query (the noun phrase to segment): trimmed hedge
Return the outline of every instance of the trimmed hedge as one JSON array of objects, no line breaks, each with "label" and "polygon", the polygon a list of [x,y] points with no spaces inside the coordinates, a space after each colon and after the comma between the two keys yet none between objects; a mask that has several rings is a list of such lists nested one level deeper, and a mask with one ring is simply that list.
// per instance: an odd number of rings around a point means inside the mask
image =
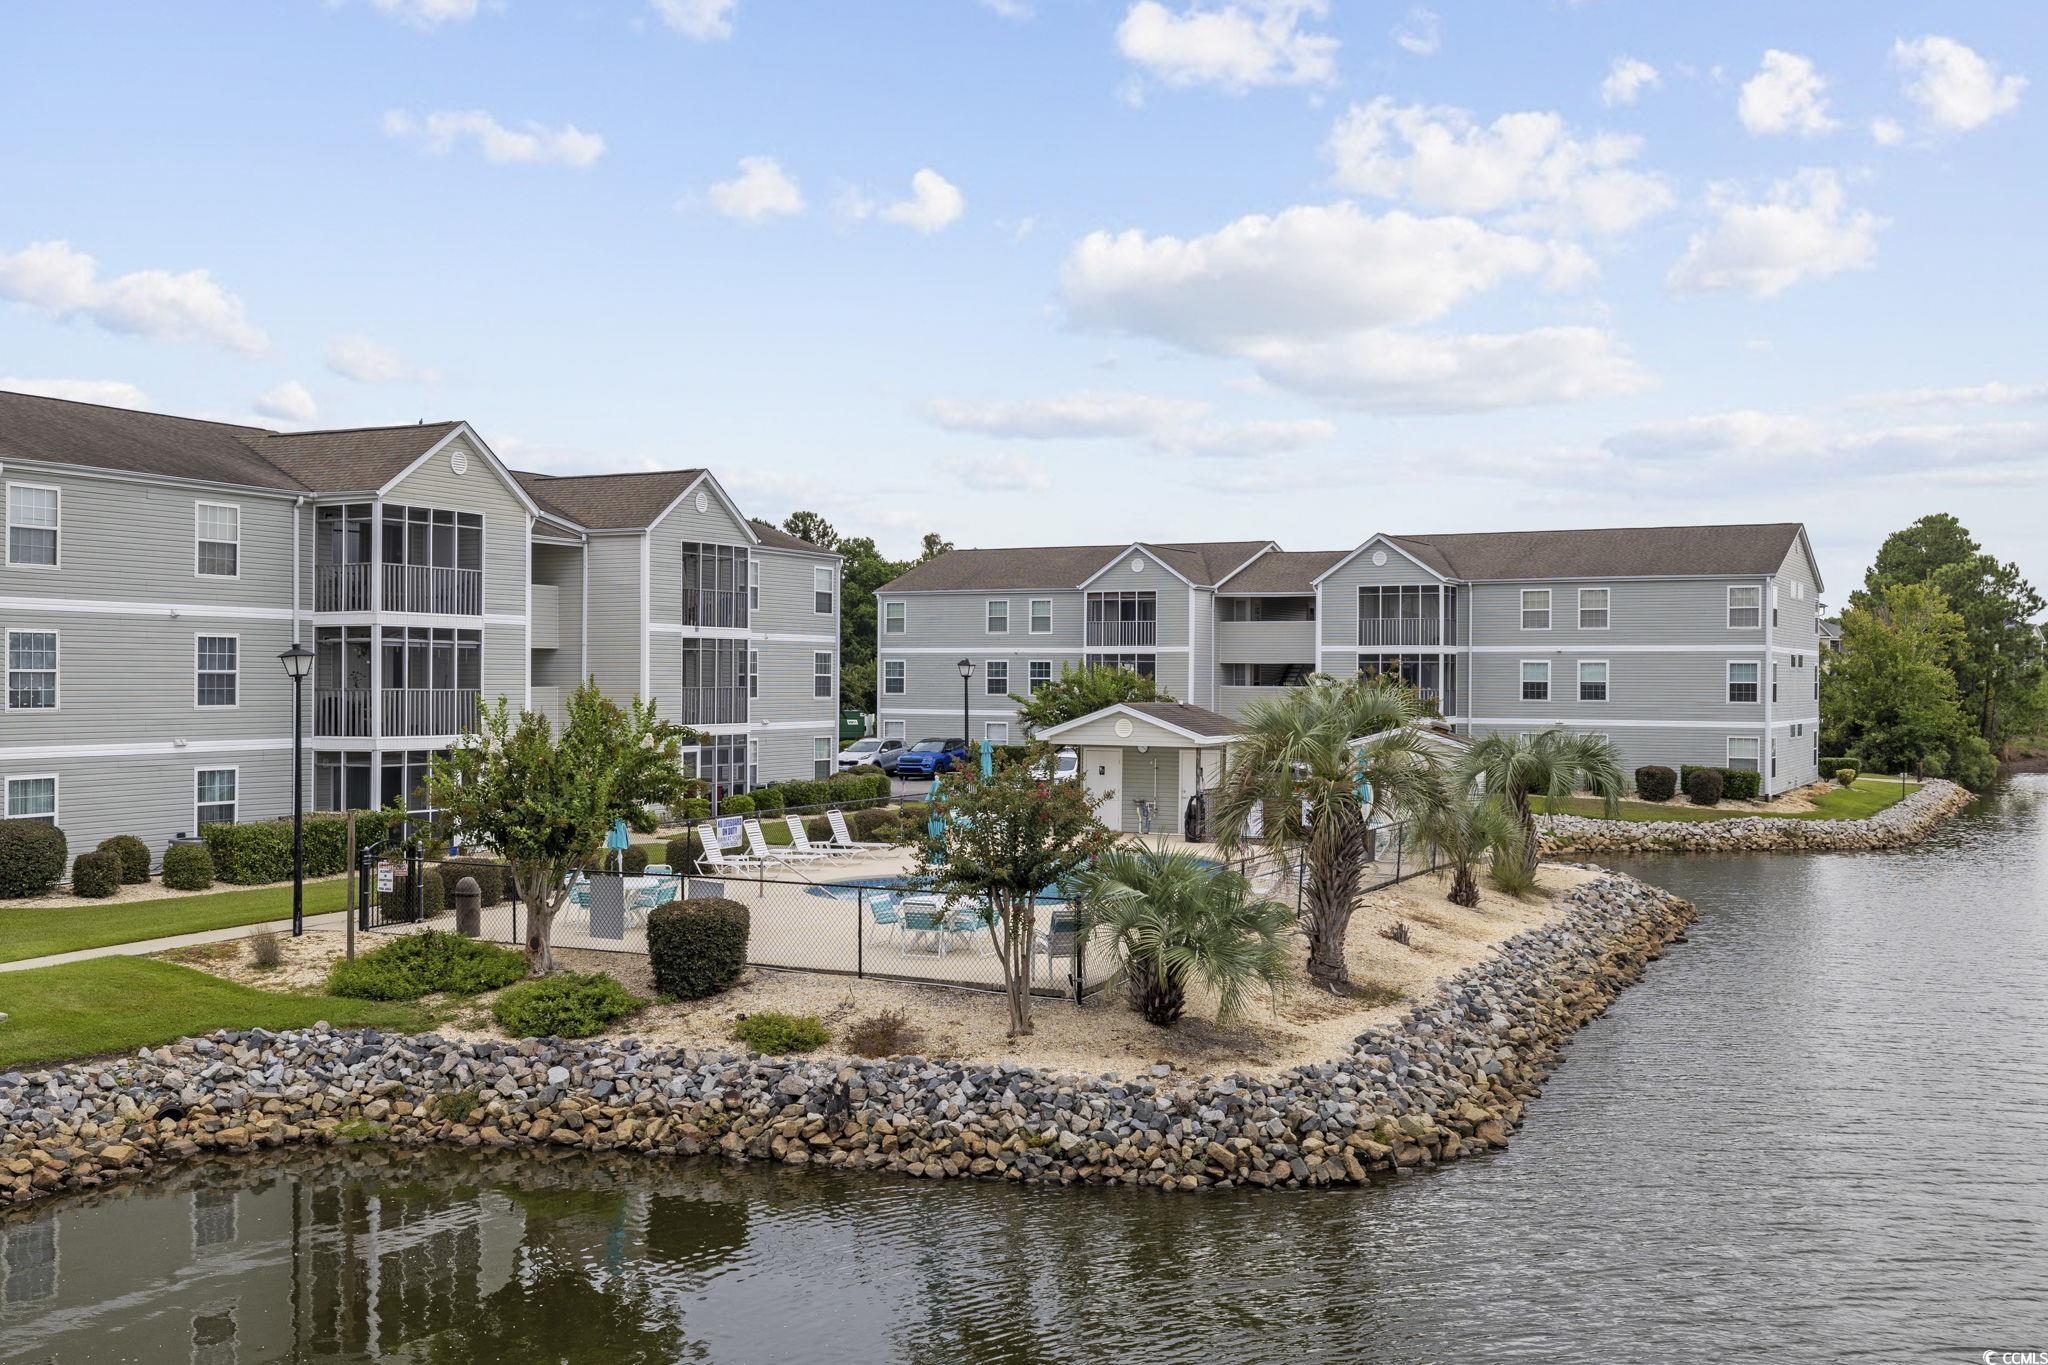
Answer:
[{"label": "trimmed hedge", "polygon": [[[259,885],[290,880],[292,873],[292,825],[288,819],[232,824],[208,824],[199,833],[211,853],[219,880],[242,885]],[[342,813],[325,812],[306,815],[303,826],[305,873],[309,878],[336,875],[347,870],[347,815]],[[357,847],[383,838],[390,819],[384,811],[357,811]]]},{"label": "trimmed hedge", "polygon": [[210,852],[204,845],[173,845],[166,850],[162,865],[162,881],[165,888],[183,891],[203,891],[211,888],[214,883],[214,868]]},{"label": "trimmed hedge", "polygon": [[646,1001],[629,993],[617,980],[599,971],[586,974],[563,973],[512,986],[492,1001],[492,1014],[506,1031],[516,1038],[548,1037],[579,1038],[603,1032],[608,1025],[642,1008]]},{"label": "trimmed hedge", "polygon": [[1838,785],[1845,788],[1852,786],[1859,775],[1858,770],[1852,767],[1845,766],[1836,770],[1833,775]]},{"label": "trimmed hedge", "polygon": [[1698,771],[1712,771],[1718,773],[1722,782],[1722,795],[1729,800],[1756,800],[1761,792],[1761,774],[1755,771],[1704,765],[1685,765],[1680,770],[1681,782],[1688,780],[1691,774]]},{"label": "trimmed hedge", "polygon": [[1688,800],[1694,805],[1708,807],[1717,805],[1723,797],[1724,787],[1721,770],[1713,768],[1693,768],[1687,770],[1684,780],[1684,786]]},{"label": "trimmed hedge", "polygon": [[671,869],[680,874],[690,874],[695,872],[698,859],[701,855],[701,844],[696,833],[692,831],[669,839],[666,844],[666,860]]},{"label": "trimmed hedge", "polygon": [[71,888],[74,895],[89,898],[103,898],[115,895],[120,890],[122,865],[118,854],[102,851],[93,851],[79,855],[72,864]]},{"label": "trimmed hedge", "polygon": [[722,816],[736,816],[749,815],[755,813],[755,802],[749,794],[736,794],[724,798],[719,802],[718,813]]},{"label": "trimmed hedge", "polygon": [[32,820],[0,820],[0,898],[32,897],[47,893],[65,877],[68,858],[68,843],[61,829]]},{"label": "trimmed hedge", "polygon": [[707,898],[672,902],[656,907],[647,918],[647,949],[656,990],[662,996],[680,1000],[702,999],[727,989],[737,981],[745,963],[751,915],[743,904],[725,899]]},{"label": "trimmed hedge", "polygon": [[470,995],[504,987],[526,976],[525,958],[519,951],[432,930],[406,934],[352,961],[336,962],[329,972],[328,994],[370,1000],[415,1000],[434,991]]},{"label": "trimmed hedge", "polygon": [[120,866],[121,881],[125,884],[144,884],[150,880],[151,857],[147,845],[138,837],[131,835],[116,835],[102,841],[96,851],[114,855]]},{"label": "trimmed hedge", "polygon": [[1635,783],[1639,799],[1650,802],[1662,802],[1670,800],[1677,791],[1678,775],[1672,768],[1659,765],[1646,765],[1635,770]]},{"label": "trimmed hedge", "polygon": [[512,893],[510,868],[502,863],[476,859],[449,859],[438,864],[435,870],[443,884],[444,903],[452,903],[456,886],[463,877],[475,878],[481,893],[481,906],[490,907],[502,903]]}]

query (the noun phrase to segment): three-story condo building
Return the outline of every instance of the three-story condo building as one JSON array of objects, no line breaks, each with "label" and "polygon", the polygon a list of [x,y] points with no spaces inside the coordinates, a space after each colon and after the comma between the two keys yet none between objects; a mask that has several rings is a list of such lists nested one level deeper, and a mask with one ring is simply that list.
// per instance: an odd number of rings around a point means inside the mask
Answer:
[{"label": "three-story condo building", "polygon": [[827,770],[836,750],[839,559],[747,518],[705,469],[564,479],[510,471],[463,421],[334,431],[284,432],[0,392],[0,464],[8,523],[0,602],[8,687],[0,721],[0,816],[57,822],[78,850],[114,833],[135,833],[159,850],[171,836],[214,821],[266,818],[290,812],[291,686],[275,657],[295,639],[316,651],[306,694],[308,808],[336,810],[412,801],[429,758],[476,728],[480,707],[498,698],[560,718],[563,695],[589,676],[614,697],[647,696],[708,739],[685,760],[724,791]]},{"label": "three-story condo building", "polygon": [[[1819,576],[1803,525],[1773,524],[1371,537],[1351,550],[1294,553],[1267,541],[955,550],[918,566],[878,591],[878,701],[882,735],[910,740],[938,735],[1009,741],[1023,738],[1010,695],[1026,695],[1068,665],[1116,663],[1155,678],[1173,697],[1227,714],[1316,674],[1392,674],[1411,684],[1459,733],[1534,732],[1556,725],[1609,738],[1626,766],[1699,764],[1757,770],[1771,793],[1814,780],[1818,771],[1817,630]],[[963,702],[961,662],[971,665]]]}]

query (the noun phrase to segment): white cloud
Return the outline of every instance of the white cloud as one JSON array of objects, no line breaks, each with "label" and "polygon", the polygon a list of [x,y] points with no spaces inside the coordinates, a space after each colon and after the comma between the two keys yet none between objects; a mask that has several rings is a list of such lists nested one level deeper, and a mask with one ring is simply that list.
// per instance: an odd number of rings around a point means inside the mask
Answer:
[{"label": "white cloud", "polygon": [[584,169],[599,160],[606,148],[602,135],[587,133],[568,123],[556,130],[531,120],[518,129],[505,126],[486,110],[432,111],[421,119],[402,109],[391,109],[382,117],[382,129],[389,137],[419,140],[426,151],[445,155],[461,141],[474,142],[488,163],[499,164],[555,164]]},{"label": "white cloud", "polygon": [[1332,439],[1336,434],[1336,426],[1325,418],[1267,419],[1202,423],[1161,432],[1151,442],[1161,453],[1208,459],[1258,457],[1297,451]]},{"label": "white cloud", "polygon": [[1028,456],[1012,453],[946,456],[942,464],[961,484],[971,489],[1041,492],[1051,487],[1051,480],[1044,468]]},{"label": "white cloud", "polygon": [[1023,21],[1032,18],[1035,12],[1033,6],[1023,0],[978,0],[982,6],[1001,17],[1015,21]]},{"label": "white cloud", "polygon": [[1409,10],[1403,21],[1392,30],[1390,35],[1397,46],[1415,56],[1433,56],[1441,46],[1441,17],[1431,9],[1418,6]]},{"label": "white cloud", "polygon": [[478,0],[372,0],[373,7],[380,13],[400,20],[415,27],[431,30],[445,23],[467,21],[475,17],[479,9]]},{"label": "white cloud", "polygon": [[697,41],[719,40],[731,37],[737,0],[649,0],[664,25]]},{"label": "white cloud", "polygon": [[1610,107],[1633,105],[1643,90],[1657,87],[1661,83],[1659,73],[1655,67],[1648,63],[1628,55],[1620,55],[1612,60],[1608,73],[1599,86],[1598,92],[1603,104]]},{"label": "white cloud", "polygon": [[1642,391],[1654,382],[1610,332],[1588,326],[1557,326],[1510,334],[1423,335],[1387,330],[1364,331],[1333,339],[1306,342],[1273,340],[1248,347],[1246,353],[1269,382],[1342,405],[1385,412],[1463,412],[1577,401]]},{"label": "white cloud", "polygon": [[1876,235],[1886,222],[1866,210],[1849,210],[1839,177],[1832,171],[1807,168],[1788,180],[1775,181],[1762,201],[1744,201],[1735,187],[1725,184],[1713,186],[1708,203],[1718,216],[1712,228],[1692,235],[1685,255],[1667,275],[1667,285],[1678,292],[1733,289],[1768,298],[1800,282],[1872,266],[1877,253]]},{"label": "white cloud", "polygon": [[1906,137],[1905,128],[1896,119],[1881,116],[1871,119],[1869,126],[1869,131],[1874,141],[1881,146],[1896,146],[1902,144]]},{"label": "white cloud", "polygon": [[804,211],[805,203],[797,182],[787,174],[775,158],[767,156],[745,156],[739,160],[740,174],[732,180],[714,183],[709,187],[708,196],[714,208],[727,217],[745,221],[758,221],[769,217],[798,215]]},{"label": "white cloud", "polygon": [[913,175],[911,198],[891,203],[881,209],[880,216],[887,221],[909,227],[921,233],[937,233],[958,220],[964,212],[964,198],[959,190],[934,169],[922,168]]},{"label": "white cloud", "polygon": [[94,258],[59,239],[33,242],[17,253],[0,253],[0,297],[38,309],[57,319],[85,317],[106,330],[155,339],[213,344],[248,355],[262,354],[268,347],[267,335],[248,320],[242,300],[223,289],[204,268],[178,273],[148,268],[101,280]]},{"label": "white cloud", "polygon": [[2048,402],[2048,382],[2020,385],[1992,381],[1980,385],[1916,388],[1873,392],[1854,396],[1844,405],[1851,408],[1903,408],[1992,405],[1997,406],[2034,404]]},{"label": "white cloud", "polygon": [[1776,49],[1765,51],[1758,72],[1742,85],[1738,100],[1738,113],[1743,126],[1753,134],[1779,134],[1795,131],[1805,137],[1827,133],[1840,125],[1827,113],[1827,80],[1818,73],[1810,58]]},{"label": "white cloud", "polygon": [[412,366],[394,351],[365,336],[349,334],[335,337],[328,346],[323,357],[327,368],[334,373],[359,382],[371,383],[392,382],[434,382],[440,377],[433,370]]},{"label": "white cloud", "polygon": [[1120,54],[1166,85],[1180,88],[1209,83],[1235,94],[1260,86],[1328,84],[1334,80],[1337,38],[1305,30],[1303,23],[1328,16],[1329,0],[1231,0],[1219,5],[1190,4],[1179,12],[1156,0],[1137,0],[1124,15],[1116,34]]},{"label": "white cloud", "polygon": [[262,393],[254,402],[255,411],[264,417],[292,423],[311,423],[318,415],[317,405],[310,391],[298,381],[287,380]]},{"label": "white cloud", "polygon": [[1447,212],[1485,214],[1517,209],[1532,224],[1582,228],[1608,234],[1626,232],[1674,203],[1673,191],[1664,177],[1628,168],[1642,150],[1641,138],[1611,134],[1578,135],[1554,112],[1517,112],[1480,125],[1466,109],[1402,105],[1382,96],[1366,105],[1354,105],[1335,123],[1323,149],[1334,165],[1334,181],[1344,188]]},{"label": "white cloud", "polygon": [[1724,482],[1734,472],[1830,482],[1848,478],[1926,477],[1931,472],[1988,483],[2025,481],[2048,469],[2048,423],[2024,422],[1859,426],[1828,421],[1806,415],[1742,410],[1641,425],[1608,438],[1606,451],[1635,467],[1635,478]]},{"label": "white cloud", "polygon": [[1135,438],[1159,454],[1204,458],[1257,456],[1295,450],[1327,440],[1336,434],[1334,425],[1321,418],[1238,421],[1212,420],[1213,405],[1205,401],[1123,392],[1085,392],[1047,399],[978,401],[935,399],[924,406],[926,418],[945,430],[1012,439],[1038,440]]},{"label": "white cloud", "polygon": [[1946,131],[1969,131],[2015,109],[2027,82],[2024,76],[2000,74],[1996,65],[1955,39],[1938,35],[1928,35],[1912,40],[1896,40],[1891,53],[1892,62],[1908,79],[1904,91],[1934,127]]},{"label": "white cloud", "polygon": [[7,376],[0,378],[0,390],[9,391],[114,407],[140,409],[147,406],[147,396],[139,387],[127,381],[55,378],[42,379]]}]

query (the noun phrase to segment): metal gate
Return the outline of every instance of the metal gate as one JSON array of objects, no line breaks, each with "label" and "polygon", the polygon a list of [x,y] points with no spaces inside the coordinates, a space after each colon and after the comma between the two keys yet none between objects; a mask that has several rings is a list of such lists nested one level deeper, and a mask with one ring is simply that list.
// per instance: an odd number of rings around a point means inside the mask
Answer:
[{"label": "metal gate", "polygon": [[[366,844],[358,850],[357,885],[357,924],[363,930],[408,927],[418,924],[424,917],[424,861],[417,841],[402,846],[402,863],[388,856],[393,851],[388,840]],[[402,869],[403,889],[397,883]]]}]

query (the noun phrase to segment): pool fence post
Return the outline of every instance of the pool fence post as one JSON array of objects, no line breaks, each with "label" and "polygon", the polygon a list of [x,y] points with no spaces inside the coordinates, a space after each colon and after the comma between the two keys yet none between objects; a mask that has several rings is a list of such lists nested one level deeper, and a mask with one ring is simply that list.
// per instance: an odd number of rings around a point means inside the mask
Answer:
[{"label": "pool fence post", "polygon": [[864,887],[857,887],[855,900],[856,910],[856,978],[864,977],[864,949],[866,914],[865,901],[868,889]]}]

